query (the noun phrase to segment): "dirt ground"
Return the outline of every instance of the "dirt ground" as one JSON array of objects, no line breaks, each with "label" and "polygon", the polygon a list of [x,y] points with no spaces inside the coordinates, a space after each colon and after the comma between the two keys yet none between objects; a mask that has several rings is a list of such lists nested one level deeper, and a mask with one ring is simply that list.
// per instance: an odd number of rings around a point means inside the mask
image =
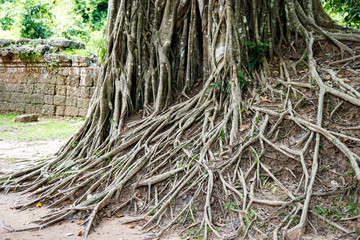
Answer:
[{"label": "dirt ground", "polygon": [[[29,195],[22,195],[19,193],[10,193],[8,194],[0,193],[0,240],[20,240],[65,239],[73,240],[84,239],[85,225],[81,225],[82,221],[75,216],[65,221],[41,230],[35,230],[23,232],[8,232],[2,224],[9,226],[14,229],[27,228],[38,225],[31,222],[45,215],[51,210],[44,205],[40,208],[31,208],[21,211],[13,209],[14,205],[29,200]],[[23,167],[29,164],[35,159],[43,158],[56,152],[65,142],[64,140],[51,140],[47,141],[18,142],[10,141],[0,141],[0,175],[8,173],[14,169]],[[93,240],[103,239],[112,240],[131,240],[158,239],[150,234],[146,234],[140,231],[141,226],[141,222],[129,224],[122,224],[122,222],[130,219],[134,216],[125,215],[124,217],[118,218],[104,218],[101,222],[90,235],[88,239]],[[181,239],[174,233],[169,233],[160,239],[173,240]]]}]

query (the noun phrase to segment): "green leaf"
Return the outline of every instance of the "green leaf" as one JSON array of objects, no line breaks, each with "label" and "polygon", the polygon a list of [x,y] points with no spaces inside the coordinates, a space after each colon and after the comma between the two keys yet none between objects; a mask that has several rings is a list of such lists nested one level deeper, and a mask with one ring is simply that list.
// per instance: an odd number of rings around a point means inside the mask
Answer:
[{"label": "green leaf", "polygon": [[251,72],[255,67],[257,63],[257,60],[259,59],[255,59],[255,61],[251,62],[250,63],[249,68],[249,72]]}]

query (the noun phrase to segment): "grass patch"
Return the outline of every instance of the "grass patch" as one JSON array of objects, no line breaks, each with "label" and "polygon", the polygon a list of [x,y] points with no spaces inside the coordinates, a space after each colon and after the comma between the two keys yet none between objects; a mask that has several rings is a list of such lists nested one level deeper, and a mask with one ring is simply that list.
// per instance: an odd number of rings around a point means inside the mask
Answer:
[{"label": "grass patch", "polygon": [[6,114],[4,115],[0,115],[0,139],[4,141],[8,140],[23,141],[45,140],[50,139],[66,139],[70,137],[81,127],[81,123],[83,120],[83,118],[63,118],[58,117],[54,118],[39,118],[38,122],[27,123],[15,122],[14,119],[17,114]]}]

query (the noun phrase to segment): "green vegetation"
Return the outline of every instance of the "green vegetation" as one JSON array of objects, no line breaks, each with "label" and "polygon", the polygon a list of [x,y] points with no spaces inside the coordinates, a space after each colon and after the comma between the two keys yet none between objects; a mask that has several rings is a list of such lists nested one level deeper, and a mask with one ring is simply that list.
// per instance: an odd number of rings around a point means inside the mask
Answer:
[{"label": "green vegetation", "polygon": [[81,125],[78,123],[83,120],[79,118],[74,119],[72,118],[41,118],[38,122],[28,123],[15,122],[14,119],[16,115],[14,114],[9,114],[5,115],[0,115],[0,140],[13,140],[30,141],[34,140],[57,139],[64,139],[68,138],[74,134],[78,130]]},{"label": "green vegetation", "polygon": [[53,35],[51,28],[52,21],[53,15],[50,11],[52,7],[52,4],[46,2],[42,2],[38,0],[25,0],[24,7],[22,11],[20,23],[21,25],[20,36],[24,38],[38,39],[39,38],[48,38]]},{"label": "green vegetation", "polygon": [[359,28],[360,26],[360,7],[359,0],[322,0],[325,10],[327,10],[333,18],[338,19],[341,24],[345,25]]},{"label": "green vegetation", "polygon": [[268,47],[271,46],[267,43],[262,42],[256,43],[252,41],[246,41],[244,44],[248,46],[250,49],[251,53],[248,59],[249,65],[248,69],[250,73],[255,67],[256,67],[258,63],[262,63],[265,56],[265,52],[264,47]]},{"label": "green vegetation", "polygon": [[107,17],[107,10],[108,0],[21,0],[17,1],[11,0],[0,0],[0,38],[10,39],[29,38],[33,39],[40,38],[56,38],[61,37],[82,42],[86,44],[88,50],[96,54],[100,55],[100,49],[104,47],[105,43],[103,35]]}]

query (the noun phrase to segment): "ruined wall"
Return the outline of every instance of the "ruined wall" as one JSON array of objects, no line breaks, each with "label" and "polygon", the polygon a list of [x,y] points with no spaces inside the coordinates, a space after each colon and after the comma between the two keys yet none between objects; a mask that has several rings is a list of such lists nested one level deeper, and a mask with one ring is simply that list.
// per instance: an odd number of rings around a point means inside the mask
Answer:
[{"label": "ruined wall", "polygon": [[34,113],[52,116],[85,116],[94,90],[99,69],[95,63],[97,59],[83,56],[69,56],[53,53],[30,52],[28,48],[24,50],[18,48],[4,48],[0,49],[0,112]]}]

